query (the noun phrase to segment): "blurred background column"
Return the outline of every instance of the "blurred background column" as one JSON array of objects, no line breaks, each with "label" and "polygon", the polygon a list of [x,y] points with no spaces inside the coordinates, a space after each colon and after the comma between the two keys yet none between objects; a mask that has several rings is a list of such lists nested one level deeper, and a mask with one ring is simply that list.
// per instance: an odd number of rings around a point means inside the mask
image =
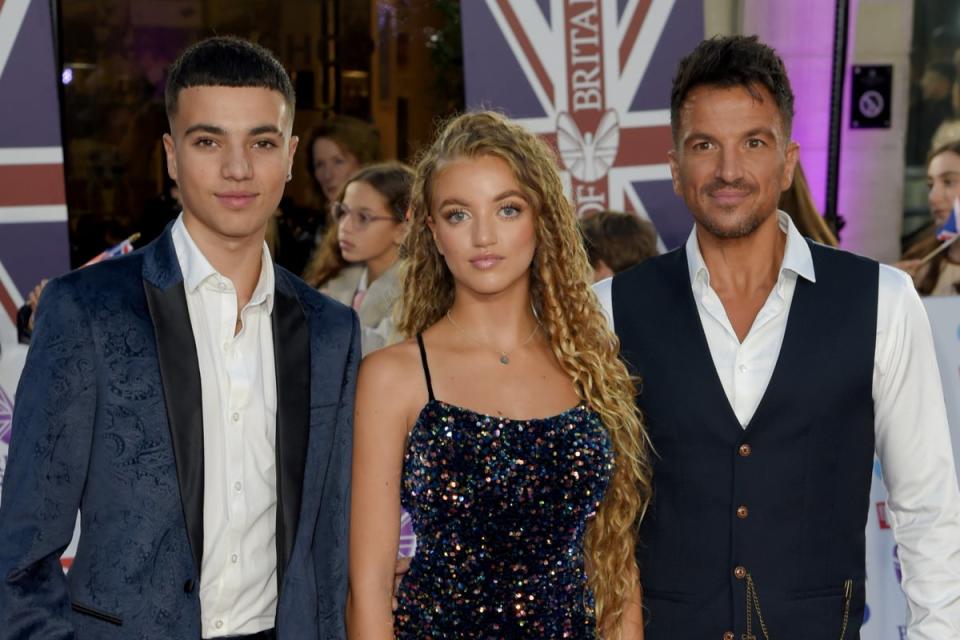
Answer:
[{"label": "blurred background column", "polygon": [[[851,0],[850,7],[847,65],[843,105],[838,210],[847,223],[840,233],[843,248],[883,261],[895,261],[900,254],[899,239],[901,230],[904,175],[903,151],[906,131],[909,83],[909,59],[913,13],[912,3],[895,0]],[[771,3],[764,0],[743,0],[739,13],[743,22],[742,34],[755,33],[776,49],[784,59],[796,96],[796,113],[793,136],[801,144],[801,157],[816,204],[823,210],[826,183],[835,0],[808,0],[802,3]],[[850,67],[856,64],[893,64],[892,120],[890,129],[857,130],[850,128]]]}]

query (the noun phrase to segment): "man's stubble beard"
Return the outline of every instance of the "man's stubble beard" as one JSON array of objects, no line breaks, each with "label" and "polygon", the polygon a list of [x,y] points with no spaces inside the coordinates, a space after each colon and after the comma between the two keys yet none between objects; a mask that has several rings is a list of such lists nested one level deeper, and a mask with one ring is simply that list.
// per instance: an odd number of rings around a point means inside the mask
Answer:
[{"label": "man's stubble beard", "polygon": [[747,237],[753,233],[760,227],[770,214],[764,215],[753,211],[732,228],[718,223],[715,216],[707,215],[700,213],[693,215],[695,222],[701,226],[712,235],[718,238],[725,239],[735,239]]}]

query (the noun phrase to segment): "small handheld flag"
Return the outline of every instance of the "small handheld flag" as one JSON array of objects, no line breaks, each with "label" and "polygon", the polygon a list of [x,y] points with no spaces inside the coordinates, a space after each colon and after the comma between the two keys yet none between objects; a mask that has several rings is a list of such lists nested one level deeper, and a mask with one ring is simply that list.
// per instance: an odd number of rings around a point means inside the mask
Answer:
[{"label": "small handheld flag", "polygon": [[948,218],[942,226],[937,230],[936,239],[942,243],[938,247],[929,253],[920,260],[919,264],[924,264],[953,244],[960,236],[958,233],[957,219],[960,214],[960,197],[955,199],[953,208]]},{"label": "small handheld flag", "polygon": [[141,233],[134,233],[128,238],[114,246],[105,250],[81,266],[88,266],[112,258],[127,254],[133,251],[133,243],[139,240]]},{"label": "small handheld flag", "polygon": [[960,213],[960,196],[954,200],[954,204],[951,213],[946,221],[938,230],[936,236],[938,240],[943,241],[951,239],[958,235],[957,218]]}]

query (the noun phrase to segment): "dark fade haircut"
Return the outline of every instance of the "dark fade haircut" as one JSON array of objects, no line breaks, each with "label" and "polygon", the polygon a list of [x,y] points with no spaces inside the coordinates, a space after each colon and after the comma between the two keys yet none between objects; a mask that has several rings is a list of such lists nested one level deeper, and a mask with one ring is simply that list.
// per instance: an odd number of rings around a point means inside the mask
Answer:
[{"label": "dark fade haircut", "polygon": [[177,111],[179,94],[184,89],[203,86],[232,87],[254,87],[270,89],[282,94],[292,116],[295,108],[295,92],[289,76],[283,66],[270,51],[258,44],[232,36],[218,36],[203,40],[187,48],[173,64],[170,70],[165,89],[165,106],[168,119],[172,119]]},{"label": "dark fade haircut", "polygon": [[707,85],[723,88],[744,87],[755,100],[762,102],[763,96],[757,87],[765,87],[773,97],[780,113],[783,130],[788,140],[791,133],[794,110],[794,95],[782,60],[772,48],[759,41],[757,36],[738,36],[717,36],[703,41],[688,55],[681,60],[674,78],[671,93],[671,125],[674,143],[678,143],[681,109],[689,93],[696,87]]}]

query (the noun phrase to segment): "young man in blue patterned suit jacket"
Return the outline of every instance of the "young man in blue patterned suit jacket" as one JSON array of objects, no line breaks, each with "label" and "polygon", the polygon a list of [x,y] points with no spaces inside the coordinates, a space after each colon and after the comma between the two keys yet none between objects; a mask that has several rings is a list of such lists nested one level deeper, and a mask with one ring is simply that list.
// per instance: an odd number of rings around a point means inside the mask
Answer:
[{"label": "young man in blue patterned suit jacket", "polygon": [[[230,638],[307,640],[343,637],[352,410],[359,345],[357,318],[349,309],[324,297],[271,261],[263,237],[289,177],[297,139],[291,135],[295,96],[283,67],[264,48],[233,38],[213,38],[189,48],[171,69],[166,98],[171,133],[163,137],[169,172],[183,194],[183,214],[157,241],[130,255],[70,273],[48,285],[18,393],[0,519],[0,637],[89,640]],[[69,575],[63,574],[58,558],[70,540],[78,508],[82,517],[79,546]]]}]

